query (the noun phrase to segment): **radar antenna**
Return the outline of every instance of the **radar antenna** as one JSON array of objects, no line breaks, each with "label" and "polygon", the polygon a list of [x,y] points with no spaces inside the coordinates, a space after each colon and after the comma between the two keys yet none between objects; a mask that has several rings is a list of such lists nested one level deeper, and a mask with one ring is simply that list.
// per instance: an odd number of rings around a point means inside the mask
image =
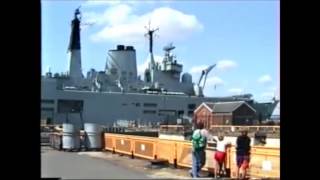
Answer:
[{"label": "radar antenna", "polygon": [[166,46],[163,48],[163,50],[169,53],[171,50],[175,49],[175,45],[174,47],[172,42],[170,43]]}]

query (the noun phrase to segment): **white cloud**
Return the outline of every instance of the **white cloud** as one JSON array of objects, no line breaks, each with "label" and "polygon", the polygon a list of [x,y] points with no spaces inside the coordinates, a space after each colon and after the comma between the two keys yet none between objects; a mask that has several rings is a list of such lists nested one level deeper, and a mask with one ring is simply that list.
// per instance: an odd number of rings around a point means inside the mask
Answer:
[{"label": "white cloud", "polygon": [[[138,76],[139,74],[142,78],[144,75],[144,73],[146,69],[148,66],[150,59],[149,61],[149,56],[143,63],[137,66]],[[156,63],[159,62],[157,63],[161,63],[163,59],[163,57],[158,55],[154,55],[154,59]]]},{"label": "white cloud", "polygon": [[280,99],[280,88],[277,88],[276,95],[276,97],[279,101]]},{"label": "white cloud", "polygon": [[205,87],[206,86],[210,86],[223,85],[224,83],[224,81],[220,78],[216,76],[214,76],[207,78]]},{"label": "white cloud", "polygon": [[[220,60],[219,62],[218,60],[216,67],[214,67],[218,70],[223,71],[231,69],[237,67],[237,65],[234,61],[228,60]],[[201,73],[202,71],[203,70],[209,67],[209,65],[197,65],[199,66],[194,66],[188,71],[193,74]]]},{"label": "white cloud", "polygon": [[277,87],[276,86],[273,86],[268,88],[270,91],[276,92],[277,91]]},{"label": "white cloud", "polygon": [[261,76],[258,80],[258,82],[264,84],[269,83],[273,80],[272,79],[270,75],[265,75]]},{"label": "white cloud", "polygon": [[96,23],[104,26],[101,30],[91,36],[91,40],[98,42],[109,41],[127,43],[140,43],[144,41],[145,27],[151,19],[151,27],[159,27],[159,32],[157,33],[161,37],[159,40],[164,42],[173,41],[183,40],[191,34],[196,31],[202,30],[203,26],[198,20],[195,15],[190,14],[186,14],[180,11],[167,7],[161,7],[153,10],[153,11],[140,15],[134,13],[132,7],[127,4],[119,4],[108,7],[104,13],[98,14],[93,12],[89,12],[84,15],[87,19]]},{"label": "white cloud", "polygon": [[[209,67],[208,65],[201,65],[197,66],[194,66],[188,71],[192,76],[194,83],[198,83],[199,79],[201,75],[201,72],[205,69]],[[216,76],[207,77],[205,86],[224,85],[224,81],[220,78]],[[204,77],[200,85],[202,86],[204,81]]]},{"label": "white cloud", "polygon": [[261,94],[261,98],[266,99],[271,99],[275,96],[275,92],[265,92]]},{"label": "white cloud", "polygon": [[121,3],[121,0],[87,0],[81,5],[84,6],[95,6],[106,5],[110,5],[117,4]]},{"label": "white cloud", "polygon": [[[197,66],[193,66],[189,71],[189,72],[192,76],[194,82],[197,83],[198,83],[199,79],[201,75],[202,70],[203,70],[209,67],[208,65],[201,65]],[[213,86],[224,85],[225,83],[220,77],[216,76],[208,76],[206,80],[206,82],[205,87],[209,86]],[[204,78],[203,78],[201,83],[200,84],[202,87],[204,80]]]},{"label": "white cloud", "polygon": [[228,93],[229,92],[233,94],[239,94],[243,93],[243,89],[239,88],[230,88],[232,89],[228,89]]},{"label": "white cloud", "polygon": [[194,66],[188,71],[193,74],[197,73],[201,73],[202,71],[203,70],[207,68],[209,66],[205,65],[201,65],[197,66]]},{"label": "white cloud", "polygon": [[131,14],[132,10],[133,9],[129,6],[125,4],[120,4],[118,5],[110,7],[112,8],[108,8],[101,14],[100,14],[93,12],[84,12],[83,16],[83,20],[84,18],[86,22],[90,22],[94,23],[98,25],[103,25],[107,24],[114,25],[120,24],[126,22],[128,19],[129,14]]},{"label": "white cloud", "polygon": [[237,67],[237,63],[231,60],[221,60],[217,62],[217,64],[216,68],[221,71],[223,71],[231,69]]}]

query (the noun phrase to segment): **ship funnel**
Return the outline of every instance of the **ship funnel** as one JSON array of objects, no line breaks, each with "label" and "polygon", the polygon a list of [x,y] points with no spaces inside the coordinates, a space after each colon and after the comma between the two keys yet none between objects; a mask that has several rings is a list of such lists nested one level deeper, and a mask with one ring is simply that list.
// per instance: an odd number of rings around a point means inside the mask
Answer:
[{"label": "ship funnel", "polygon": [[[120,79],[121,77],[121,82],[125,83],[130,82],[135,82],[137,78],[137,73],[136,56],[136,52],[133,46],[130,46],[118,45],[116,49],[108,51],[108,62],[109,64],[108,69],[109,67],[108,72],[110,69],[110,74],[117,75]],[[113,68],[114,72],[111,72]]]},{"label": "ship funnel", "polygon": [[69,65],[69,75],[72,79],[77,80],[83,78],[81,63],[80,36],[80,18],[81,20],[80,12],[79,8],[75,10],[74,17],[74,18],[71,23],[71,32],[69,45],[68,50],[70,54]]}]

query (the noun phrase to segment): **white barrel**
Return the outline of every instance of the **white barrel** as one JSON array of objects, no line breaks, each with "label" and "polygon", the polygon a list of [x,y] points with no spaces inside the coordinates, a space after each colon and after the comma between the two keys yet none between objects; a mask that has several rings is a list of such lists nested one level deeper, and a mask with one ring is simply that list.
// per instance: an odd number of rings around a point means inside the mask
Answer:
[{"label": "white barrel", "polygon": [[65,123],[63,125],[63,131],[62,144],[62,148],[65,149],[71,150],[75,149],[79,149],[80,147],[80,139],[79,132],[75,127],[73,124],[69,124]]},{"label": "white barrel", "polygon": [[75,131],[75,126],[73,124],[63,123],[63,127],[62,128],[63,132],[68,133],[74,133]]},{"label": "white barrel", "polygon": [[98,124],[90,123],[85,123],[84,125],[84,129],[86,133],[86,147],[90,149],[100,149],[102,145],[102,135],[101,137],[102,132],[102,128]]}]

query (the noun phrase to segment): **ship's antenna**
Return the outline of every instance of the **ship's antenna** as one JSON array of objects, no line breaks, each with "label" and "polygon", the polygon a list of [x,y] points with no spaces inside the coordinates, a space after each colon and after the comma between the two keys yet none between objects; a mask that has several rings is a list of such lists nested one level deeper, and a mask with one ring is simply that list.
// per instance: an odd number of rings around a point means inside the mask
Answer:
[{"label": "ship's antenna", "polygon": [[79,16],[79,18],[78,18],[81,22],[81,14],[80,10],[81,4],[75,11],[75,17],[76,19],[78,14]]},{"label": "ship's antenna", "polygon": [[153,29],[151,29],[151,22],[149,19],[148,28],[146,25],[145,27],[147,31],[147,34],[146,32],[145,37],[148,37],[149,41],[149,53],[151,53],[152,55],[153,51],[153,38],[154,32],[159,30],[159,28]]},{"label": "ship's antenna", "polygon": [[[146,32],[145,37],[148,37],[149,41],[149,48],[150,60],[151,64],[150,62],[150,67],[148,68],[155,69],[155,63],[153,55],[153,36],[155,31],[159,30],[159,28],[153,29],[151,27],[151,22],[149,19],[149,23],[148,25],[150,26],[146,27],[145,25],[145,27],[147,31],[147,34]],[[153,80],[152,81],[153,83]]]}]

